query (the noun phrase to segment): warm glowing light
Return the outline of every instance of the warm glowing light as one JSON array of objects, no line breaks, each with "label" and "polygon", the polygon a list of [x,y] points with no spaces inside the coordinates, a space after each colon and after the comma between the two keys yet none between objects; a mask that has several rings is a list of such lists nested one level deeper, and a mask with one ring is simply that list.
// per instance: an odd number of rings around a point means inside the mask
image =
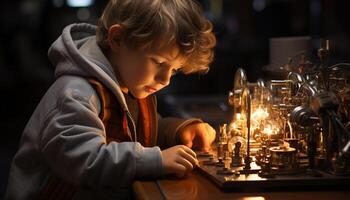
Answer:
[{"label": "warm glowing light", "polygon": [[259,132],[263,133],[264,128],[267,120],[269,116],[269,114],[267,110],[267,108],[261,108],[260,106],[254,110],[253,111],[251,117],[251,128],[252,132],[255,132],[257,130]]},{"label": "warm glowing light", "polygon": [[229,129],[230,130],[238,128],[237,127],[236,123],[232,122],[231,124],[230,122]]},{"label": "warm glowing light", "polygon": [[279,130],[280,129],[276,126],[271,124],[267,124],[262,131],[262,133],[266,134],[268,136],[274,135],[278,134]]},{"label": "warm glowing light", "polygon": [[256,109],[252,114],[252,119],[253,119],[257,121],[261,121],[267,119],[269,117],[269,113],[268,113],[266,108],[264,109],[259,107],[259,108]]},{"label": "warm glowing light", "polygon": [[265,127],[263,131],[261,131],[269,136],[272,135],[273,131],[270,127]]},{"label": "warm glowing light", "polygon": [[237,113],[236,116],[236,120],[241,120],[241,113]]},{"label": "warm glowing light", "polygon": [[[271,119],[270,114],[267,107],[259,106],[255,106],[257,107],[252,106],[252,109],[250,121],[250,130],[251,135],[254,140],[258,141],[264,138],[268,138],[272,136],[270,135],[275,135],[279,134],[280,129],[278,123],[275,119]],[[246,121],[246,117],[245,113],[236,113],[235,116],[235,120],[229,124],[229,131],[235,135],[241,135],[245,138],[247,133],[246,125],[247,125]]]},{"label": "warm glowing light", "polygon": [[265,198],[261,196],[250,196],[248,197],[244,197],[241,199],[246,200],[265,200]]}]

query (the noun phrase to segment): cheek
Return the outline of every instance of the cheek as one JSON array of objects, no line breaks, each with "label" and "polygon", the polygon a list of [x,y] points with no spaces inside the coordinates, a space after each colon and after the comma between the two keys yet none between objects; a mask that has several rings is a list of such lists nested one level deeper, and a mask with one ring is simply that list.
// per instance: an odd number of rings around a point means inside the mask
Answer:
[{"label": "cheek", "polygon": [[140,62],[132,57],[126,55],[122,58],[121,59],[120,58],[121,62],[120,66],[122,71],[121,73],[123,73],[127,75],[131,75],[135,73],[136,73],[139,68]]},{"label": "cheek", "polygon": [[132,65],[129,66],[128,71],[129,76],[130,80],[131,81],[135,84],[146,84],[152,80],[153,79],[154,69],[152,69],[152,66],[147,63],[143,62],[133,62]]}]

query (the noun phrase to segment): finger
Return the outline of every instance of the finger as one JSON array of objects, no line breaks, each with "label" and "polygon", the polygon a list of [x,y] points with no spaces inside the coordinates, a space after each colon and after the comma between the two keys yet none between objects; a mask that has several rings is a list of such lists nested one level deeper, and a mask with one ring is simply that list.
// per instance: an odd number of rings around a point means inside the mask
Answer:
[{"label": "finger", "polygon": [[194,156],[183,150],[184,151],[180,152],[180,156],[185,159],[189,162],[191,163],[192,167],[194,166],[198,166],[198,161],[196,157],[196,155],[190,148],[191,152],[193,152],[195,155]]},{"label": "finger", "polygon": [[197,140],[198,146],[201,150],[201,151],[205,151],[205,152],[209,151],[211,142],[211,135],[210,130],[211,132],[210,126],[207,124],[203,124],[204,126],[203,128],[199,129],[197,134],[198,136]]},{"label": "finger", "polygon": [[194,158],[197,158],[197,154],[190,148],[186,146],[183,145],[182,148],[184,151],[185,152],[190,155]]},{"label": "finger", "polygon": [[209,138],[203,138],[203,142],[202,151],[207,152],[210,150],[210,143]]},{"label": "finger", "polygon": [[189,148],[192,148],[193,144],[192,140],[190,141],[186,141],[188,142],[184,143],[185,146]]},{"label": "finger", "polygon": [[209,145],[210,146],[214,141],[216,137],[216,133],[215,129],[214,129],[209,125],[207,125],[206,128],[206,135]]},{"label": "finger", "polygon": [[210,126],[211,131],[209,132],[210,134],[210,139],[211,137],[210,143],[213,143],[214,142],[216,137],[216,133],[215,129]]},{"label": "finger", "polygon": [[175,161],[180,164],[186,168],[186,173],[192,171],[194,167],[191,162],[182,157],[180,157]]},{"label": "finger", "polygon": [[183,132],[180,136],[180,138],[183,143],[188,143],[186,142],[192,141],[195,136],[195,133],[192,131],[187,130]]}]

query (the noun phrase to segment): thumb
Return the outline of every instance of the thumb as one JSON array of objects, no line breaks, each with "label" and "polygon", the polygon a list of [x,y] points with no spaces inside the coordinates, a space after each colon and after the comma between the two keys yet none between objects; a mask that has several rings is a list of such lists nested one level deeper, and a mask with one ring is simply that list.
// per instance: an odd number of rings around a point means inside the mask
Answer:
[{"label": "thumb", "polygon": [[210,148],[210,143],[209,139],[205,139],[203,142],[203,144],[202,151],[207,152],[209,152]]},{"label": "thumb", "polygon": [[192,148],[193,144],[194,143],[190,140],[189,140],[185,142],[184,145],[190,148]]},{"label": "thumb", "polygon": [[183,128],[185,129],[180,132],[180,140],[182,144],[190,148],[192,148],[193,144],[193,140],[195,136],[194,132],[189,130],[187,129],[189,128]]}]

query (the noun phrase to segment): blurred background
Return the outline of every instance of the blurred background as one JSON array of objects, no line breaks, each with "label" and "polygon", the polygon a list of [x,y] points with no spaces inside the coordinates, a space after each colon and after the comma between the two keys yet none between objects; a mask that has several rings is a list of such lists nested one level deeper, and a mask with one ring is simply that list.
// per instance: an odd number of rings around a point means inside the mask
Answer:
[{"label": "blurred background", "polygon": [[[207,75],[175,76],[172,81],[172,85],[159,93],[159,111],[163,116],[200,117],[212,124],[216,128],[219,123],[226,123],[229,119],[230,109],[227,105],[227,92],[232,89],[234,74],[237,68],[242,67],[246,70],[249,81],[253,82],[258,78],[269,79],[268,75],[264,71],[264,67],[270,65],[269,50],[269,39],[275,37],[284,37],[307,36],[311,37],[312,50],[310,58],[311,62],[318,63],[316,50],[320,47],[320,40],[324,38],[331,40],[331,50],[329,63],[350,62],[350,20],[346,17],[350,5],[350,1],[338,0],[200,0],[208,18],[214,23],[214,30],[218,41],[215,58],[210,71]],[[0,111],[1,142],[0,149],[0,199],[4,194],[11,160],[18,147],[19,140],[24,127],[42,96],[54,80],[53,74],[54,68],[47,59],[47,51],[52,42],[60,35],[63,28],[69,24],[79,22],[87,22],[95,24],[108,0],[1,0],[0,5],[0,92],[1,96]]]}]

